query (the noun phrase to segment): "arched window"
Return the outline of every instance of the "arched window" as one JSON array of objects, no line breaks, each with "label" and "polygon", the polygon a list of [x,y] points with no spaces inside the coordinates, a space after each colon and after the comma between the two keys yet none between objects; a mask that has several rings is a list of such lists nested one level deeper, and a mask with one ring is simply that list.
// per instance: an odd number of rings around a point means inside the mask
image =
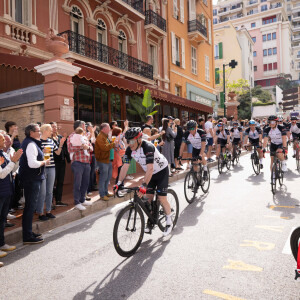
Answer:
[{"label": "arched window", "polygon": [[10,0],[10,13],[13,20],[17,22],[25,25],[30,26],[32,25],[32,0]]},{"label": "arched window", "polygon": [[105,23],[102,19],[98,19],[97,22],[98,22],[97,29],[97,41],[102,44],[107,45],[107,28]]},{"label": "arched window", "polygon": [[70,14],[71,22],[71,30],[77,34],[85,35],[84,34],[84,29],[83,27],[84,23],[82,11],[76,6],[72,6],[72,9]]},{"label": "arched window", "polygon": [[121,51],[123,53],[127,53],[127,39],[125,34],[123,30],[120,30],[119,33],[118,40],[119,38],[118,45],[119,51]]}]

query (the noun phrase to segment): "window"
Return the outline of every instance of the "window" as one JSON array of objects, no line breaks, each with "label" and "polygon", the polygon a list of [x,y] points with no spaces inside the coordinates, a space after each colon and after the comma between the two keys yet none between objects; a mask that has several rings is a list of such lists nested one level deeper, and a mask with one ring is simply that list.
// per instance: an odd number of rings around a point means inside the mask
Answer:
[{"label": "window", "polygon": [[273,40],[276,39],[276,32],[272,33],[272,38]]},{"label": "window", "polygon": [[32,24],[32,0],[10,0],[10,10],[12,19],[17,22],[29,26]]},{"label": "window", "polygon": [[273,65],[273,70],[277,70],[277,62],[274,62]]},{"label": "window", "polygon": [[257,66],[254,66],[254,72],[258,71],[257,70]]},{"label": "window", "polygon": [[98,19],[97,32],[97,41],[102,44],[106,45],[107,43],[107,33],[106,28],[107,30],[105,22],[101,19]]},{"label": "window", "polygon": [[179,19],[178,10],[178,2],[177,4],[178,1],[177,0],[173,0],[173,14],[174,18]]},{"label": "window", "polygon": [[219,43],[216,45],[215,46],[215,59],[222,59],[223,57],[223,48],[222,43],[223,42]]},{"label": "window", "polygon": [[276,55],[277,53],[277,48],[275,48],[277,47],[273,48],[273,55]]},{"label": "window", "polygon": [[213,9],[213,16],[216,16],[217,14],[217,9]]},{"label": "window", "polygon": [[219,68],[215,68],[215,84],[220,84],[220,72]]},{"label": "window", "polygon": [[210,81],[209,66],[209,56],[206,56],[205,54],[205,80],[209,82]]},{"label": "window", "polygon": [[261,0],[261,3],[268,1],[266,0]]},{"label": "window", "polygon": [[272,70],[272,63],[269,63],[268,65],[268,69],[269,71]]},{"label": "window", "polygon": [[127,53],[127,39],[125,34],[124,31],[120,30],[119,32],[118,41],[118,50],[123,53]]},{"label": "window", "polygon": [[191,49],[191,64],[192,68],[191,66],[192,72],[193,74],[197,74],[197,52],[196,48],[192,46]]},{"label": "window", "polygon": [[266,40],[266,35],[263,35],[262,38],[263,38],[263,42],[267,41]]},{"label": "window", "polygon": [[267,40],[270,41],[271,39],[271,33],[267,34]]},{"label": "window", "polygon": [[175,85],[175,95],[181,97],[181,86],[179,86]]},{"label": "window", "polygon": [[180,66],[180,43],[179,38],[176,37],[175,39],[176,55],[176,65],[179,66]]},{"label": "window", "polygon": [[203,0],[203,5],[204,3],[207,7],[208,3],[207,5],[207,0]]},{"label": "window", "polygon": [[252,40],[255,44],[256,42],[256,37],[252,37]]},{"label": "window", "polygon": [[251,28],[252,28],[256,27],[256,23],[254,22],[255,23],[251,23]]},{"label": "window", "polygon": [[271,17],[266,17],[262,19],[262,24],[264,25],[272,23],[277,22],[277,20],[276,16],[269,16]]},{"label": "window", "polygon": [[264,71],[267,71],[268,69],[268,65],[266,64],[262,65],[264,66]]},{"label": "window", "polygon": [[264,49],[263,52],[263,56],[267,56],[267,49]]},{"label": "window", "polygon": [[151,44],[150,43],[149,52],[149,62],[153,67],[153,75],[157,75],[158,71],[157,73],[157,55],[156,46],[155,46]]},{"label": "window", "polygon": [[261,11],[266,11],[268,9],[267,6],[268,5],[264,5],[262,6],[261,7]]},{"label": "window", "polygon": [[218,22],[217,18],[214,18],[213,20],[213,24],[217,24]]},{"label": "window", "polygon": [[257,51],[254,51],[253,53],[253,57],[257,57]]},{"label": "window", "polygon": [[270,49],[272,48],[268,49],[268,55],[271,56],[272,54],[272,49]]}]

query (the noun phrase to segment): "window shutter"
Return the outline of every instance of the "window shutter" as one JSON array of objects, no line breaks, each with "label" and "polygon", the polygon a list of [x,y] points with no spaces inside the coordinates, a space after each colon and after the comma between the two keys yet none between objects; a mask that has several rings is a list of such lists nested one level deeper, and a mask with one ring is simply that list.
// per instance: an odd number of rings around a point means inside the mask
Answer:
[{"label": "window shutter", "polygon": [[172,63],[175,64],[176,64],[176,48],[175,33],[173,32],[171,32],[171,36],[172,52]]},{"label": "window shutter", "polygon": [[185,69],[185,40],[181,38],[181,55],[182,53],[181,57],[182,55],[181,59],[182,63],[182,68]]},{"label": "window shutter", "polygon": [[211,21],[212,20],[208,19],[208,33],[209,43],[211,46],[212,41],[211,26]]},{"label": "window shutter", "polygon": [[195,0],[189,0],[189,21],[196,20],[196,5]]},{"label": "window shutter", "polygon": [[215,68],[215,84],[220,84],[220,79],[219,68]]},{"label": "window shutter", "polygon": [[176,19],[178,15],[177,1],[178,0],[173,0],[173,15]]},{"label": "window shutter", "polygon": [[184,0],[180,0],[180,22],[184,23]]},{"label": "window shutter", "polygon": [[224,108],[224,92],[220,92],[220,107],[223,108]]},{"label": "window shutter", "polygon": [[222,42],[220,42],[219,45],[219,59],[222,59],[223,57],[223,49]]}]

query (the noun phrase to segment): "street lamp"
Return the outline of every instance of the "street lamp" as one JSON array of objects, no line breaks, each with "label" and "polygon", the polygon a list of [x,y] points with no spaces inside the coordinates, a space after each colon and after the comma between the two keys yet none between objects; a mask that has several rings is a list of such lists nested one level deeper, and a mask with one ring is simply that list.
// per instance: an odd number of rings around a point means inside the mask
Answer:
[{"label": "street lamp", "polygon": [[233,70],[238,64],[238,62],[234,60],[231,60],[229,64],[223,64],[223,83],[224,99],[224,117],[226,117],[226,108],[225,101],[226,95],[225,91],[226,93],[225,84],[225,67],[228,66],[232,68]]}]

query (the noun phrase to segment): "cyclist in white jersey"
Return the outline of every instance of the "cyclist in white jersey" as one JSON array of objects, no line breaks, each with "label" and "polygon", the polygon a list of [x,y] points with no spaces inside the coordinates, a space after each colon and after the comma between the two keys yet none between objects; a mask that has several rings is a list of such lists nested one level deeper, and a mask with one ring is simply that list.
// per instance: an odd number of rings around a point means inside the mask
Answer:
[{"label": "cyclist in white jersey", "polygon": [[[144,140],[142,140],[142,133],[140,127],[135,128],[131,128],[125,133],[125,137],[129,145],[126,150],[124,157],[124,164],[120,172],[119,180],[115,188],[116,189],[122,188],[122,182],[125,178],[132,158],[134,158],[141,166],[146,173],[143,179],[143,182],[139,189],[138,196],[142,198],[145,193],[150,204],[153,199],[155,190],[156,188],[156,193],[160,202],[163,207],[166,214],[166,226],[164,236],[168,235],[172,229],[171,207],[167,199],[167,195],[169,176],[168,161],[157,149],[152,143]],[[151,233],[151,227],[149,223],[145,229],[145,233]]]},{"label": "cyclist in white jersey", "polygon": [[[215,132],[215,145],[217,145],[216,157],[218,158],[220,154],[220,151],[224,152],[226,147],[230,152],[231,150],[230,133],[228,129],[226,129],[224,124],[221,122],[219,122],[216,127],[217,127],[217,130]],[[229,158],[231,159],[231,154]]]},{"label": "cyclist in white jersey", "polygon": [[[298,118],[296,116],[292,116],[291,118],[291,122],[289,130],[293,138],[293,142],[300,139],[300,123],[298,123]],[[296,155],[296,145],[294,142],[293,148],[294,152],[293,157],[294,159]]]},{"label": "cyclist in white jersey", "polygon": [[[228,131],[230,131],[232,142],[233,145],[237,145],[240,149],[240,146],[242,142],[243,132],[241,127],[240,127],[238,122],[235,121],[232,123],[233,127]],[[241,150],[236,150],[239,151]]]}]

